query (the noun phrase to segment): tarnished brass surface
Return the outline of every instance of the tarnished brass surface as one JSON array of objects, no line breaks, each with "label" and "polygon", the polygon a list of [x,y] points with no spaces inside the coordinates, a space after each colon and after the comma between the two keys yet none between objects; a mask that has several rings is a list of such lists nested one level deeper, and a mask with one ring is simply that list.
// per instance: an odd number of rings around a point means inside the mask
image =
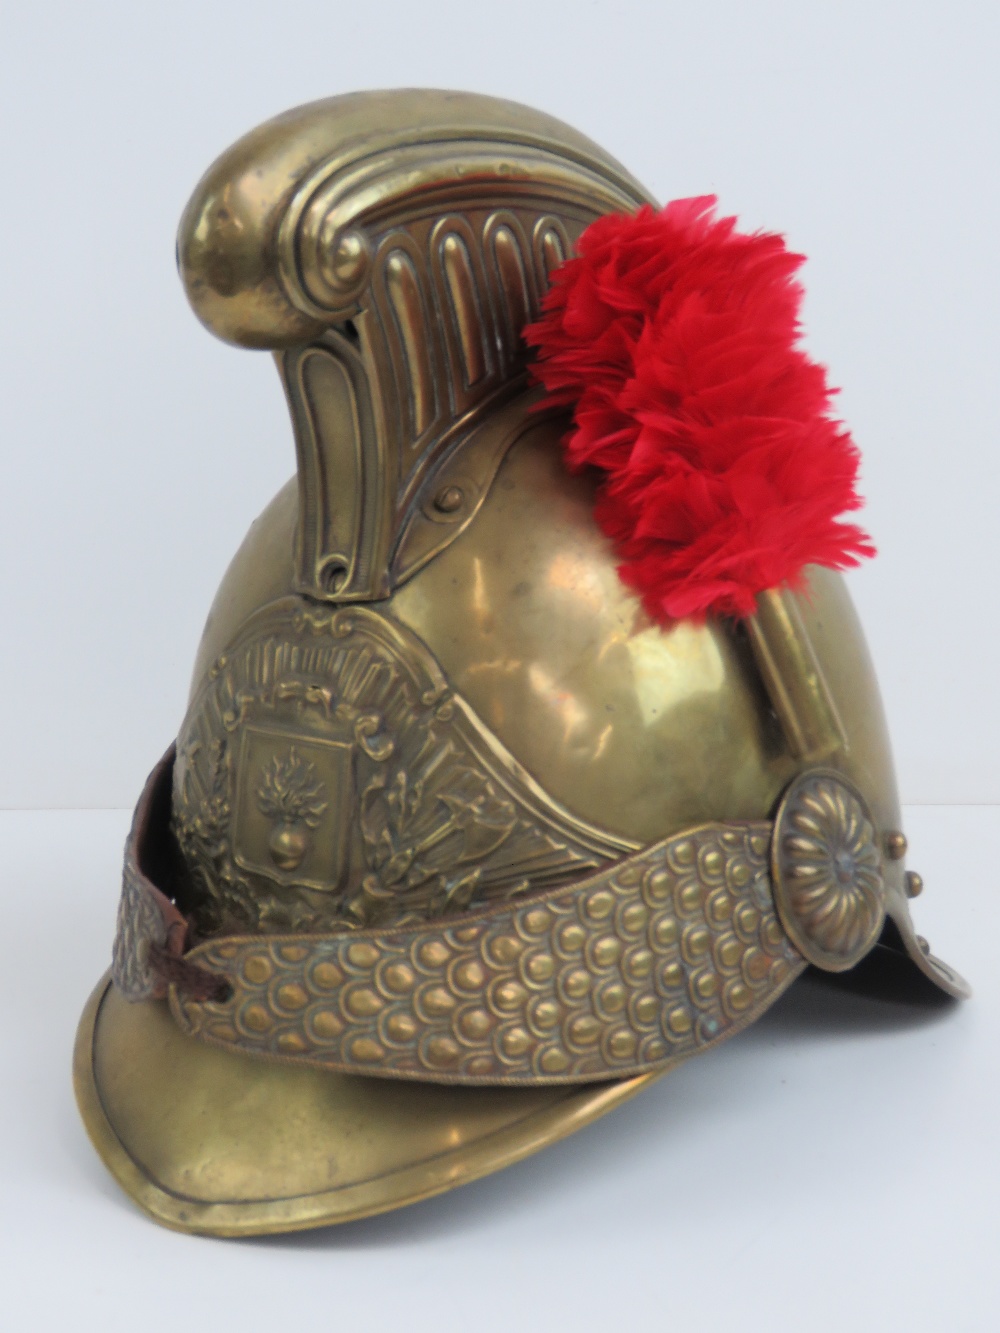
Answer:
[{"label": "tarnished brass surface", "polygon": [[[613,554],[592,520],[593,486],[585,477],[566,477],[557,452],[558,423],[537,422],[511,448],[473,525],[387,601],[389,612],[421,637],[456,692],[551,796],[589,822],[639,844],[657,841],[665,832],[723,819],[765,819],[797,769],[743,640],[725,623],[680,624],[666,631],[651,623],[617,577]],[[799,608],[851,744],[837,766],[864,791],[879,829],[898,830],[900,819],[889,745],[876,682],[860,626],[840,576],[815,568]],[[289,485],[255,523],[229,569],[211,611],[195,668],[194,691],[252,611],[293,591],[291,560],[274,558],[291,547],[295,519],[294,490]],[[890,874],[902,893],[902,870]]]},{"label": "tarnished brass surface", "polygon": [[[549,792],[585,817],[644,844],[702,821],[767,818],[798,766],[771,707],[745,639],[725,622],[655,626],[619,580],[613,552],[593,521],[593,482],[565,475],[557,445],[558,423],[541,423],[512,447],[472,528],[393,595],[390,609],[426,641],[457,690]],[[860,629],[841,579],[825,570],[812,570],[807,599],[797,599],[802,620],[845,718],[851,746],[837,762],[872,791],[889,826],[898,827],[893,773],[875,682]]]},{"label": "tarnished brass surface", "polygon": [[[254,525],[223,581],[206,626],[181,736],[172,802],[183,866],[171,888],[196,929],[216,936],[184,956],[211,960],[221,932],[262,933],[235,943],[241,978],[228,1009],[195,1003],[172,972],[176,1017],[221,1042],[225,1021],[262,1054],[287,1054],[324,1012],[317,972],[290,974],[316,948],[346,977],[337,1003],[388,1004],[389,968],[429,966],[421,1005],[435,989],[459,995],[471,1027],[414,1034],[393,1069],[389,1026],[370,1013],[384,1073],[425,1073],[480,1025],[471,974],[419,954],[388,961],[401,930],[461,952],[507,934],[524,946],[500,967],[552,966],[552,977],[490,976],[517,1004],[494,1016],[501,1055],[541,1073],[556,1044],[539,986],[566,987],[573,968],[560,928],[606,890],[622,959],[590,958],[593,1012],[558,1013],[565,1076],[589,1076],[576,1019],[599,1018],[601,1041],[649,1041],[629,910],[677,927],[683,977],[678,1054],[712,1043],[703,1015],[737,1031],[804,965],[795,948],[832,967],[868,947],[884,910],[916,965],[952,995],[965,985],[913,932],[892,763],[874,673],[842,580],[811,570],[806,594],[769,593],[747,632],[725,623],[656,627],[618,581],[613,553],[593,521],[593,481],[564,473],[558,441],[566,422],[535,412],[518,335],[581,229],[598,214],[646,200],[645,191],[597,146],[546,116],[490,98],[415,91],[340,97],[288,112],[242,139],[206,173],[180,225],[180,272],[199,318],[226,340],[274,350],[293,421],[299,473]],[[185,1036],[160,1001],[131,1004],[101,985],[81,1021],[76,1068],[79,1104],[101,1154],[132,1197],[168,1226],[246,1235],[357,1217],[426,1196],[514,1161],[586,1123],[641,1087],[652,1075],[573,1090],[433,1087],[258,1059]],[[796,775],[822,759],[843,847],[809,829],[806,850],[776,837],[772,864],[779,917],[766,904],[732,947],[711,905],[726,900],[736,921],[748,884],[672,875],[669,911],[625,881],[630,860],[690,829],[738,841],[772,818],[798,838],[811,799]],[[864,881],[875,848],[879,908],[825,880],[819,908],[800,881],[845,853]],[[150,984],[139,949],[162,944],[136,879],[122,939],[136,987]],[[535,937],[523,894],[551,891],[564,916]],[[768,879],[760,847],[742,848],[757,890]],[[698,913],[714,960],[701,995]],[[500,914],[475,937],[461,932],[468,911]],[[605,1001],[634,1006],[626,1034]],[[648,948],[661,982],[674,961]],[[732,1002],[740,984],[758,992],[744,1008]],[[608,875],[589,897],[579,881]],[[382,951],[365,963],[352,944]]]},{"label": "tarnished brass surface", "polygon": [[906,855],[908,848],[908,840],[903,832],[896,830],[887,834],[886,841],[886,852],[889,857],[894,860],[902,859]]},{"label": "tarnished brass surface", "polygon": [[[215,939],[192,950],[188,960],[227,979],[231,991],[224,1000],[198,1002],[172,991],[171,1007],[181,1027],[209,1041],[254,1053],[392,1077],[472,1083],[561,1082],[624,1076],[658,1066],[669,1067],[719,1041],[763,1012],[806,965],[777,920],[768,877],[769,824],[708,826],[677,835],[569,888],[459,919],[453,924],[329,936],[257,936]],[[832,827],[831,838],[849,838],[854,829]]]},{"label": "tarnished brass surface", "polygon": [[[456,692],[551,796],[589,822],[641,845],[701,822],[769,817],[781,792],[797,769],[755,670],[751,652],[728,624],[680,624],[666,631],[651,623],[618,580],[612,551],[592,520],[593,485],[583,477],[567,477],[559,460],[556,423],[538,422],[512,446],[472,526],[386,602],[388,612],[421,637]],[[841,577],[814,568],[800,610],[851,743],[837,766],[864,791],[879,829],[898,830],[900,817],[888,741],[874,674],[860,627]],[[275,562],[274,551],[288,548],[295,524],[291,490],[285,489],[255,524],[222,582],[197,659],[195,689],[254,608],[248,589],[258,588],[257,607],[292,591],[291,561]],[[902,870],[890,875],[902,890]]]},{"label": "tarnished brass surface", "polygon": [[160,1000],[129,1004],[103,978],[81,1017],[74,1059],[74,1088],[87,1131],[106,1165],[130,1197],[158,1222],[177,1229],[231,1237],[280,1232],[351,1220],[418,1201],[499,1170],[572,1133],[628,1099],[658,1076],[574,1088],[472,1089],[379,1080],[312,1069],[295,1069],[210,1046],[183,1035]]},{"label": "tarnished brass surface", "polygon": [[193,914],[202,934],[247,928],[271,931],[325,930],[439,915],[569,882],[633,849],[635,844],[591,826],[554,802],[484,726],[447,681],[423,643],[383,610],[359,606],[325,607],[286,597],[247,619],[240,633],[211,667],[181,729],[174,773],[173,826],[195,881]]},{"label": "tarnished brass surface", "polygon": [[783,797],[775,822],[771,853],[774,896],[781,922],[790,940],[808,960],[826,971],[844,971],[856,965],[878,941],[885,919],[885,891],[879,842],[864,798],[836,773],[811,769],[798,776]]}]

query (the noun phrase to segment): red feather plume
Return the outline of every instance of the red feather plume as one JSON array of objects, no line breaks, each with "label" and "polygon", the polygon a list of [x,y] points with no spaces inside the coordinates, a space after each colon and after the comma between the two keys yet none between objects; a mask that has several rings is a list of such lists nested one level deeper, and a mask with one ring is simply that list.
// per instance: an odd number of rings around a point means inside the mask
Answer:
[{"label": "red feather plume", "polygon": [[736,232],[736,218],[714,218],[714,196],[675,201],[658,213],[647,205],[634,215],[608,215],[591,224],[580,237],[576,255],[555,270],[540,319],[525,330],[525,339],[538,350],[533,372],[555,401],[573,409],[573,425],[563,443],[571,470],[595,467],[604,475],[595,510],[598,524],[617,546],[622,579],[639,593],[648,612],[659,621],[719,614],[743,617],[754,613],[757,593],[782,584],[798,586],[806,563],[846,569],[875,551],[864,531],[839,517],[861,506],[856,486],[860,456],[845,427],[831,416],[827,374],[799,348],[801,288],[794,276],[803,261],[776,234]]}]

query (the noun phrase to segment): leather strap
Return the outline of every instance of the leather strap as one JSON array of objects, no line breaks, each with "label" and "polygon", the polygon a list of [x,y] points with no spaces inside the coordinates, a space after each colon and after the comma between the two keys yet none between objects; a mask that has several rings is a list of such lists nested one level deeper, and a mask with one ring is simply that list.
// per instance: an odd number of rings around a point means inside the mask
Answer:
[{"label": "leather strap", "polygon": [[149,775],[136,807],[124,854],[122,885],[112,957],[112,979],[120,991],[130,1002],[165,997],[173,984],[188,994],[206,999],[223,995],[226,987],[215,974],[204,971],[183,957],[191,935],[188,920],[153,880],[166,882],[170,851],[168,832],[175,747],[171,746]]}]

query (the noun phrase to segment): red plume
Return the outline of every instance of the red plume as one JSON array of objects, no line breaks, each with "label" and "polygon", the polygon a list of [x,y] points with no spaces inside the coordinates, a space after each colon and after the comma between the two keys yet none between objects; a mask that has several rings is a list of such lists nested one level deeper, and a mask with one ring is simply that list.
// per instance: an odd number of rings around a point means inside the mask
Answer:
[{"label": "red plume", "polygon": [[788,251],[778,234],[739,234],[733,218],[714,218],[714,196],[672,202],[661,213],[644,206],[637,214],[604,216],[584,231],[574,257],[555,270],[540,319],[525,330],[526,341],[538,349],[534,372],[556,402],[573,408],[573,425],[564,442],[566,461],[573,471],[592,466],[604,473],[595,516],[621,556],[620,574],[657,621],[720,614],[742,617],[754,613],[757,593],[782,584],[799,585],[803,566],[814,563],[842,569],[875,552],[864,531],[839,516],[862,505],[856,490],[859,454],[845,427],[831,416],[826,372],[798,347],[801,288],[794,276],[804,258]]}]

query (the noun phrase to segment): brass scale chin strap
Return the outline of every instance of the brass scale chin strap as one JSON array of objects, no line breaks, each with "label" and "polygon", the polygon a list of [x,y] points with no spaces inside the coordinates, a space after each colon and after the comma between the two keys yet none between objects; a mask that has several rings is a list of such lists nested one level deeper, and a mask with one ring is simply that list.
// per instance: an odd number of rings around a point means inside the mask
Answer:
[{"label": "brass scale chin strap", "polygon": [[782,799],[775,821],[710,824],[672,836],[568,887],[473,913],[397,929],[213,938],[184,952],[189,924],[153,879],[170,803],[171,749],[149,777],[128,840],[113,967],[113,980],[129,1000],[166,996],[181,1029],[214,1045],[328,1069],[437,1082],[528,1085],[616,1078],[667,1067],[737,1032],[758,1017],[811,961],[832,971],[853,966],[876,942],[884,920],[885,893],[873,824],[861,797],[839,774],[818,768],[799,774]]}]

